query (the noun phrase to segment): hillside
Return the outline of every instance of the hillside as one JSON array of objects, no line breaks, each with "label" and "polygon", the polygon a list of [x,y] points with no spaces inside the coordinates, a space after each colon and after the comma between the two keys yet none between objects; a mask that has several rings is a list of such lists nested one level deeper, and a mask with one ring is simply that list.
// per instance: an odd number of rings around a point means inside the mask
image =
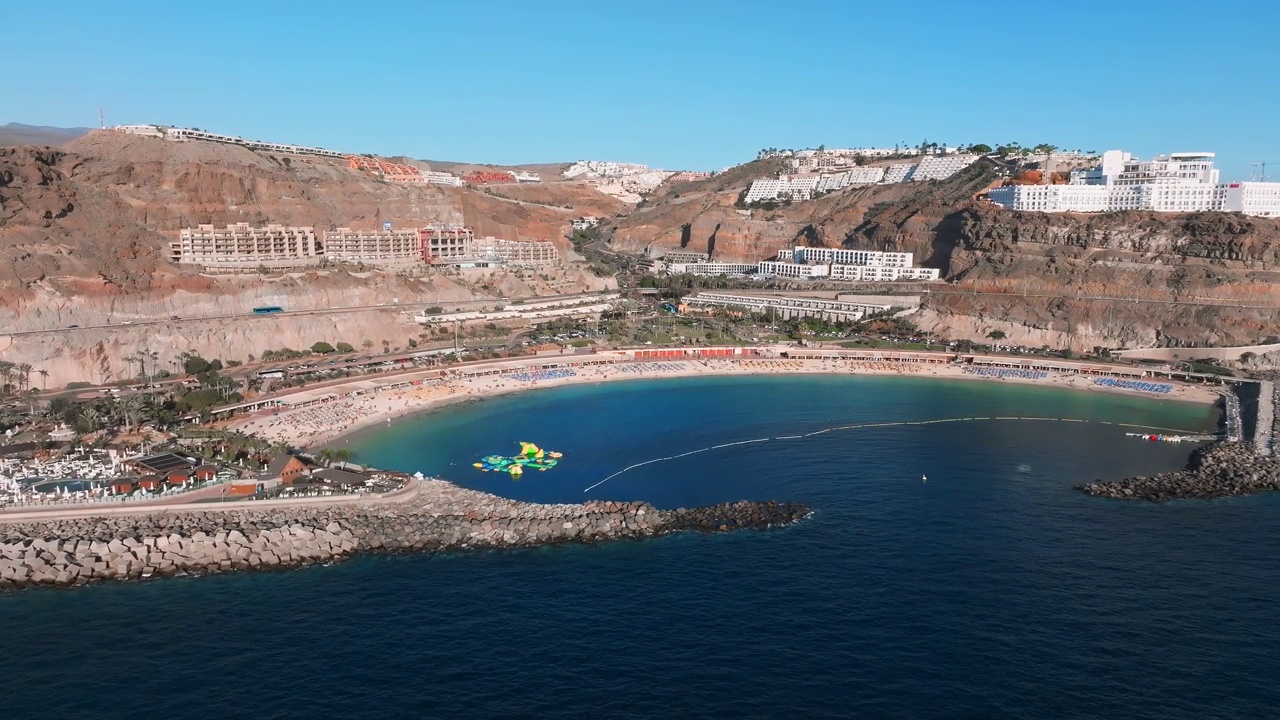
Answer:
[{"label": "hillside", "polygon": [[1175,214],[1134,212],[1091,215],[1012,213],[973,199],[999,178],[995,168],[979,163],[942,182],[894,184],[854,188],[772,210],[742,210],[733,205],[753,178],[775,173],[777,168],[751,163],[710,180],[661,189],[649,203],[604,230],[615,250],[638,253],[679,247],[707,253],[719,261],[757,261],[795,243],[913,252],[919,265],[939,268],[948,284],[932,289],[916,319],[922,328],[957,338],[984,339],[989,332],[1000,330],[1015,344],[1074,348],[1230,345],[1251,345],[1280,334],[1280,319],[1272,308],[1280,307],[1280,220],[1219,213]]},{"label": "hillside", "polygon": [[0,147],[24,145],[49,146],[59,146],[91,132],[92,128],[64,128],[45,126],[35,126],[18,123],[9,123],[0,126]]},{"label": "hillside", "polygon": [[166,262],[163,250],[181,228],[202,223],[271,222],[327,229],[342,226],[372,228],[388,220],[399,227],[443,222],[467,223],[479,234],[513,239],[557,241],[564,246],[570,220],[582,214],[597,214],[616,207],[616,201],[582,186],[542,187],[536,203],[522,203],[465,188],[390,184],[356,173],[338,160],[260,154],[240,147],[191,142],[184,144],[99,130],[57,149],[24,147],[0,149],[0,293],[11,295],[44,283],[107,284],[124,292],[142,291],[162,283],[165,276],[189,274]]},{"label": "hillside", "polygon": [[[435,302],[566,293],[598,289],[611,284],[577,264],[537,274],[508,271],[459,276],[436,273],[414,277],[339,267],[271,275],[209,276],[168,262],[165,248],[183,226],[242,222],[374,229],[387,220],[402,228],[434,223],[466,223],[481,235],[524,240],[552,240],[567,251],[570,220],[616,202],[585,187],[546,188],[539,204],[491,196],[468,188],[390,184],[359,174],[340,160],[261,154],[239,147],[195,142],[181,143],[97,130],[57,148],[24,146],[0,149],[0,327],[12,332],[184,317],[242,313],[259,304],[279,305],[295,310],[378,305],[397,298],[404,302]],[[87,335],[26,336],[18,341],[0,336],[0,352],[7,361],[34,363],[52,372],[51,382],[119,377],[130,370],[126,354],[110,351],[115,343],[134,342],[165,353],[256,354],[287,337],[303,339],[311,332],[358,338],[373,327],[387,340],[387,327],[404,325],[391,308],[377,318],[353,314],[292,320],[286,335],[253,337],[226,323],[197,327],[187,322],[160,341],[148,333],[100,332],[102,345],[84,346]],[[222,348],[207,345],[226,337]]]}]

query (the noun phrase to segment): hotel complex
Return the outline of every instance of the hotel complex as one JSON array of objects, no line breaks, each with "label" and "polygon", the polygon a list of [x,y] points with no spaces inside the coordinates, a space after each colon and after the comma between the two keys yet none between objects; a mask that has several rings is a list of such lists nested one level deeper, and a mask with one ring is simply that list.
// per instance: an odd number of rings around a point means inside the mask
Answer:
[{"label": "hotel complex", "polygon": [[216,229],[213,225],[200,225],[196,228],[182,229],[179,240],[170,244],[170,258],[174,263],[199,265],[205,268],[253,272],[259,268],[276,269],[302,268],[318,265],[323,258],[324,252],[313,228],[272,225],[253,227],[246,223],[239,223]]},{"label": "hotel complex", "polygon": [[809,317],[838,322],[852,322],[860,320],[867,315],[888,311],[893,306],[876,302],[861,301],[855,298],[843,299],[848,296],[839,296],[834,299],[742,293],[701,291],[684,299],[687,304],[697,307],[721,307],[761,314],[774,313],[782,319]]},{"label": "hotel complex", "polygon": [[174,263],[199,266],[208,271],[252,272],[262,269],[276,270],[315,267],[323,261],[354,263],[397,269],[405,269],[432,265],[468,267],[536,267],[554,264],[561,260],[554,243],[544,241],[513,241],[489,237],[476,240],[470,228],[452,225],[439,225],[408,229],[357,230],[342,228],[323,233],[322,239],[312,228],[275,225],[254,227],[245,222],[221,228],[206,225],[181,230],[180,239],[171,243],[169,257]]},{"label": "hotel complex", "polygon": [[725,275],[757,275],[763,277],[806,279],[826,278],[857,282],[929,281],[939,279],[940,271],[935,268],[913,267],[913,253],[888,252],[834,248],[798,247],[780,251],[776,259],[752,263],[709,262],[701,257],[691,262],[675,262],[668,260],[669,272],[712,276]]},{"label": "hotel complex", "polygon": [[1144,162],[1120,150],[1110,150],[1103,154],[1101,164],[1094,168],[1072,171],[1068,185],[1011,185],[991,190],[987,195],[992,202],[1011,210],[1043,212],[1105,212],[1131,210],[1166,212],[1223,211],[1270,217],[1280,216],[1280,182],[1220,182],[1219,170],[1214,167],[1214,153],[1172,153]]},{"label": "hotel complex", "polygon": [[896,164],[885,167],[855,167],[843,172],[800,175],[780,175],[776,178],[760,178],[753,181],[743,199],[744,203],[779,200],[802,201],[811,199],[815,195],[851,187],[917,181],[944,180],[975,162],[979,156],[971,154],[925,156],[916,164]]},{"label": "hotel complex", "polygon": [[345,156],[341,153],[321,148],[248,140],[239,137],[207,132],[203,130],[150,125],[115,126],[116,131],[134,135],[154,137],[172,141],[200,141],[241,146],[253,150],[285,154],[306,155],[340,159]]}]

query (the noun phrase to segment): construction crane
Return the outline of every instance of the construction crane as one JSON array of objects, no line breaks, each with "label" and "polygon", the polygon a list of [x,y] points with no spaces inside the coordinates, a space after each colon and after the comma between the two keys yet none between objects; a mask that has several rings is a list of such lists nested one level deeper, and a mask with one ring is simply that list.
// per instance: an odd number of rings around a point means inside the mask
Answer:
[{"label": "construction crane", "polygon": [[1254,180],[1264,182],[1266,181],[1266,168],[1268,164],[1275,165],[1280,165],[1278,162],[1259,162],[1251,164],[1253,165],[1251,166],[1259,169],[1254,173]]}]

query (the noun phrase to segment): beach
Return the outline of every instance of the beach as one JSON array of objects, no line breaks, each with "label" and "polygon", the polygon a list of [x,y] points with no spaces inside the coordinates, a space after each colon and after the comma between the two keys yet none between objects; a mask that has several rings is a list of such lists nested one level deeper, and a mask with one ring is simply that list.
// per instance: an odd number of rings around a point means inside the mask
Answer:
[{"label": "beach", "polygon": [[[476,365],[406,387],[394,377],[385,378],[385,386],[372,391],[364,389],[358,395],[344,396],[342,386],[332,387],[333,398],[302,407],[269,409],[239,418],[230,425],[233,429],[297,447],[340,447],[355,433],[392,422],[398,418],[462,402],[476,401],[505,394],[569,385],[627,380],[727,375],[777,375],[802,374],[855,375],[893,375],[997,383],[1029,384],[1213,405],[1219,398],[1219,391],[1211,386],[1161,381],[1171,389],[1162,394],[1099,384],[1097,374],[1046,373],[1023,377],[1013,374],[997,377],[975,374],[969,366],[951,363],[832,359],[792,359],[749,356],[731,358],[694,358],[642,361],[595,355],[529,359],[524,367],[504,363],[502,372],[487,370],[485,365]],[[555,363],[558,367],[537,367]]]}]

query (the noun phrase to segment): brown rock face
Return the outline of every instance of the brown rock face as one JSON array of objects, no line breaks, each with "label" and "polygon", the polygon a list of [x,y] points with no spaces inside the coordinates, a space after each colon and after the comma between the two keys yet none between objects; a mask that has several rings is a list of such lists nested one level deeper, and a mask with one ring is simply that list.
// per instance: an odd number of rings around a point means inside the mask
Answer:
[{"label": "brown rock face", "polygon": [[465,188],[384,183],[350,170],[343,161],[256,153],[239,147],[196,142],[181,143],[98,130],[57,149],[30,147],[0,148],[0,325],[10,321],[24,327],[12,311],[36,296],[72,299],[87,295],[102,298],[148,292],[166,296],[177,290],[219,294],[222,282],[179,269],[165,259],[165,248],[181,228],[202,223],[269,222],[329,229],[340,226],[373,228],[388,220],[398,227],[445,222],[470,224],[478,234],[517,240],[552,240],[565,246],[570,221],[581,214],[611,214],[622,206],[615,201],[579,184],[549,185],[531,203],[497,197]]},{"label": "brown rock face", "polygon": [[652,246],[708,252],[720,261],[758,261],[794,244],[913,252],[919,265],[938,268],[949,284],[932,288],[915,320],[924,329],[981,341],[992,329],[1005,332],[1010,343],[1087,350],[1097,347],[1252,345],[1280,332],[1280,318],[1272,309],[1280,306],[1280,221],[1223,213],[1176,214],[1136,213],[1077,215],[1006,212],[976,200],[999,176],[981,162],[945,181],[857,188],[771,210],[742,210],[733,206],[752,178],[777,172],[776,168],[744,166],[736,182],[700,183],[660,190],[655,201],[617,222],[610,239],[616,249],[641,253]]}]

